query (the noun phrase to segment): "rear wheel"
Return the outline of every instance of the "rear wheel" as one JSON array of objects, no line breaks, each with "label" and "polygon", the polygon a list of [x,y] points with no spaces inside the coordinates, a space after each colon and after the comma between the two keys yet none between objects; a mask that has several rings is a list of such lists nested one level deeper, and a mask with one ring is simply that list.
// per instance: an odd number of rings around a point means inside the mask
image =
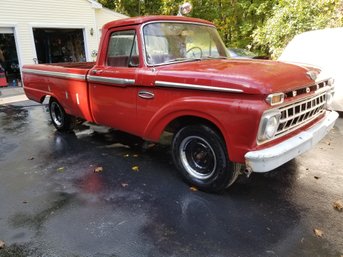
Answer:
[{"label": "rear wheel", "polygon": [[216,131],[209,127],[204,125],[192,125],[180,129],[174,136],[172,144],[172,153],[174,162],[182,175],[189,183],[204,191],[214,192],[218,192],[222,191],[233,183],[236,179],[240,171],[235,166],[231,161],[229,161],[225,145],[221,136]]},{"label": "rear wheel", "polygon": [[51,119],[53,124],[58,131],[69,131],[73,129],[74,127],[75,121],[75,117],[68,115],[58,101],[54,98],[50,98],[49,105],[49,110]]}]

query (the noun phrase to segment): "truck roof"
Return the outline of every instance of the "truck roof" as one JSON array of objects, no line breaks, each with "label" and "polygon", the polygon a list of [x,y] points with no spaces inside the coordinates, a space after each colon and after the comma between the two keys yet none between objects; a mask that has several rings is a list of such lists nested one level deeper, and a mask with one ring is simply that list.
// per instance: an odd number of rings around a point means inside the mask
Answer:
[{"label": "truck roof", "polygon": [[106,23],[103,27],[103,29],[108,29],[114,27],[119,27],[124,26],[141,24],[153,21],[179,21],[186,22],[201,23],[214,26],[214,24],[208,21],[202,19],[186,17],[182,16],[170,16],[161,15],[157,16],[144,16],[129,18],[121,19],[113,21]]}]

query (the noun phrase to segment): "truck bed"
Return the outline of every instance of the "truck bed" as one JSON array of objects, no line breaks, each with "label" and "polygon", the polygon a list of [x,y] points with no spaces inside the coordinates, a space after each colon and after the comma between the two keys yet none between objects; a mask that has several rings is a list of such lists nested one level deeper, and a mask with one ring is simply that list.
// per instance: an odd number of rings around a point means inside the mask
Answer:
[{"label": "truck bed", "polygon": [[94,66],[95,62],[83,62],[81,63],[63,63],[45,64],[25,65],[23,68],[24,91],[29,99],[38,102],[43,102],[47,95],[55,98],[59,100],[68,114],[91,121],[93,120],[89,109],[88,88],[86,77],[90,69]]}]

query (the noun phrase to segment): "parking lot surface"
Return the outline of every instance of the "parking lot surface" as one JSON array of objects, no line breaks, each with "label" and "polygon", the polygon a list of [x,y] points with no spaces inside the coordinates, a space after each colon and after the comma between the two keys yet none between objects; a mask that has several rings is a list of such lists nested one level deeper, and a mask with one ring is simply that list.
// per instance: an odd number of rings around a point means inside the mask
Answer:
[{"label": "parking lot surface", "polygon": [[184,257],[231,256],[330,256],[341,257],[343,253],[343,213],[333,207],[335,202],[343,200],[343,118],[339,119],[330,134],[312,150],[271,172],[264,174],[254,174],[248,179],[241,176],[237,182],[222,195],[210,194],[194,190],[184,183],[172,164],[168,144],[155,145],[145,143],[138,138],[103,127],[88,125],[79,126],[75,133],[61,134],[52,127],[46,107],[29,101],[24,101],[8,105],[0,105],[0,240],[5,243],[4,249],[0,249],[0,257],[15,256],[69,256],[123,257],[162,256]]}]

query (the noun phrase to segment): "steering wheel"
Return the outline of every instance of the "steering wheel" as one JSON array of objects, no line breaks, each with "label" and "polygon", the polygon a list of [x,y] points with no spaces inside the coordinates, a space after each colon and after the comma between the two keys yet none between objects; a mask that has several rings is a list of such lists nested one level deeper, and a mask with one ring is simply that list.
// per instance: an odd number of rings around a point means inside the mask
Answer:
[{"label": "steering wheel", "polygon": [[[203,53],[201,48],[197,46],[195,46],[191,48],[186,51],[186,55],[189,57],[200,58],[202,57]],[[190,55],[192,56],[189,56]]]}]

